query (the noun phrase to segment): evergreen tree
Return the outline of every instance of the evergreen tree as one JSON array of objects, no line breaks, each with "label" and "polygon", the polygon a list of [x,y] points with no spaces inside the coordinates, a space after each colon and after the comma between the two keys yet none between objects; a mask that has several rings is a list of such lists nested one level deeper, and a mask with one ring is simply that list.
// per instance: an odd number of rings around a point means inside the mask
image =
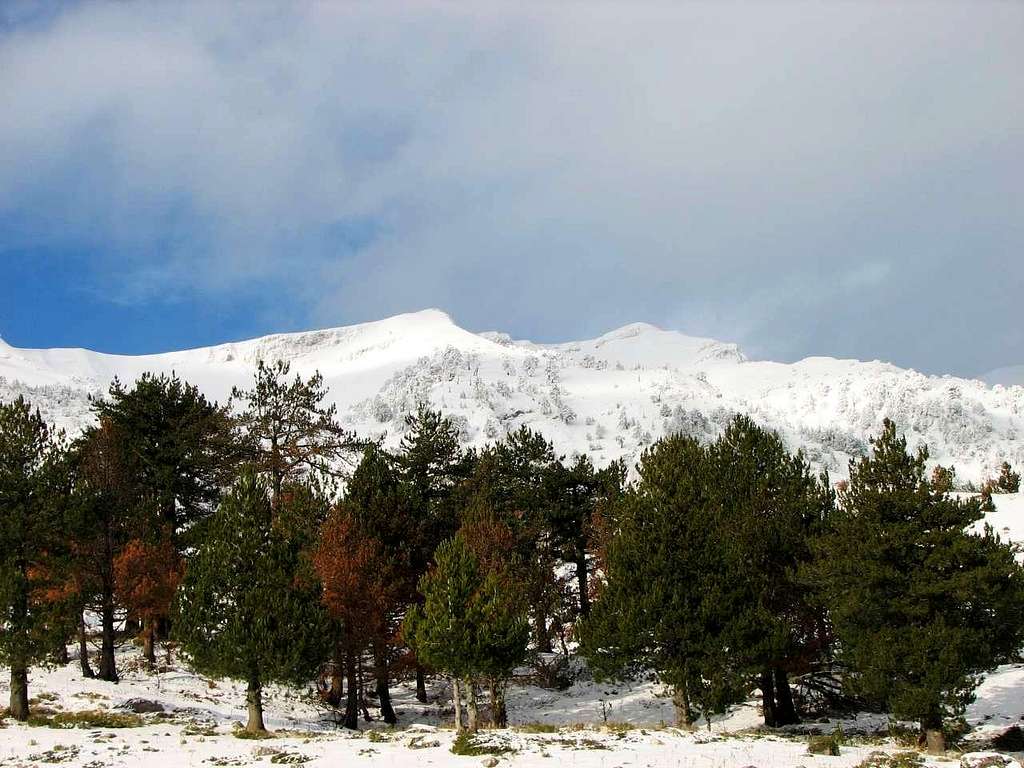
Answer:
[{"label": "evergreen tree", "polygon": [[435,567],[421,579],[420,590],[424,597],[424,604],[410,606],[403,633],[419,658],[451,678],[456,712],[456,727],[463,730],[460,684],[467,688],[468,721],[465,725],[471,732],[477,729],[476,692],[481,679],[507,679],[515,665],[524,658],[528,636],[528,627],[524,611],[506,574],[499,571],[485,572],[463,536],[458,534],[438,547]]},{"label": "evergreen tree", "polygon": [[151,670],[156,668],[156,646],[159,622],[169,617],[172,601],[183,572],[182,561],[174,547],[169,530],[151,540],[136,538],[129,540],[113,561],[114,582],[121,602],[125,605],[129,615],[140,623],[143,643],[143,657]]},{"label": "evergreen tree", "polygon": [[493,457],[497,464],[496,471],[491,477],[491,505],[515,534],[517,543],[518,581],[525,590],[531,613],[534,641],[538,652],[552,652],[550,619],[558,609],[559,591],[555,571],[558,560],[558,547],[551,522],[556,501],[559,458],[555,453],[552,444],[539,433],[524,426],[495,446]]},{"label": "evergreen tree", "polygon": [[[343,725],[351,729],[358,729],[359,660],[361,655],[386,628],[390,611],[395,602],[396,579],[389,569],[391,565],[379,542],[364,531],[343,503],[330,514],[322,529],[320,537],[313,554],[313,563],[322,586],[323,602],[334,623],[332,634],[334,641],[332,650],[336,670],[344,669],[347,688],[347,697]],[[335,694],[340,701],[340,685],[336,685]]]},{"label": "evergreen tree", "polygon": [[615,510],[605,561],[607,582],[590,619],[583,626],[583,650],[598,673],[612,675],[652,668],[675,689],[678,721],[690,724],[695,709],[707,715],[745,698],[752,687],[761,687],[766,725],[774,726],[796,721],[787,673],[800,668],[819,650],[820,617],[805,586],[794,577],[799,565],[811,557],[805,540],[820,522],[830,498],[810,475],[803,457],[789,455],[778,436],[761,429],[746,417],[737,417],[715,443],[707,448],[682,435],[666,438],[644,453],[639,469],[640,479]]},{"label": "evergreen tree", "polygon": [[692,722],[694,708],[708,712],[720,710],[730,698],[722,688],[721,656],[716,653],[714,618],[718,616],[718,556],[711,544],[714,522],[707,451],[693,438],[674,436],[663,439],[644,452],[638,468],[639,480],[609,513],[612,534],[603,557],[606,581],[591,612],[581,628],[581,649],[595,673],[602,677],[633,676],[651,668],[674,690],[678,721],[685,726]]},{"label": "evergreen tree", "polygon": [[576,613],[585,618],[590,612],[590,595],[588,555],[593,546],[592,527],[594,516],[601,505],[613,504],[621,494],[625,476],[625,466],[618,461],[601,470],[595,470],[588,456],[579,456],[570,466],[557,461],[552,468],[553,501],[549,509],[548,520],[561,561],[572,566],[575,574],[578,603]]},{"label": "evergreen tree", "polygon": [[[460,448],[458,428],[439,412],[421,405],[416,412],[406,416],[406,433],[403,437],[397,460],[411,515],[416,524],[405,535],[413,584],[425,573],[439,544],[454,534],[458,527],[457,492],[459,485],[469,476],[474,457]],[[423,666],[416,662],[416,699],[425,703],[427,699]]]},{"label": "evergreen tree", "polygon": [[384,562],[382,570],[393,580],[386,592],[390,599],[382,608],[379,624],[370,635],[376,688],[382,717],[389,725],[398,721],[391,705],[390,690],[390,670],[399,652],[399,628],[406,606],[416,598],[416,581],[425,569],[424,564],[412,562],[418,546],[409,547],[409,542],[421,542],[429,536],[430,519],[422,516],[413,508],[394,457],[378,445],[371,444],[367,447],[346,488],[344,506],[361,533],[375,543]]},{"label": "evergreen tree", "polygon": [[0,403],[0,661],[10,668],[10,717],[25,721],[29,716],[28,670],[33,664],[44,662],[56,643],[64,643],[64,624],[53,610],[57,604],[49,598],[49,591],[59,587],[52,558],[61,545],[62,518],[59,506],[61,476],[64,471],[62,436],[54,433],[21,396],[10,403]]},{"label": "evergreen tree", "polygon": [[931,477],[931,482],[934,490],[939,493],[949,493],[954,489],[956,474],[954,467],[944,467],[940,465],[936,465],[933,469]]},{"label": "evergreen tree", "polygon": [[978,500],[958,500],[934,488],[925,475],[926,447],[911,454],[893,422],[885,420],[882,434],[873,441],[873,455],[851,464],[850,482],[825,532],[815,543],[816,559],[810,571],[828,606],[838,640],[839,658],[851,668],[846,684],[856,693],[887,708],[896,718],[918,721],[931,750],[943,749],[942,722],[963,712],[982,674],[1019,649],[1024,631],[1024,575],[1011,546],[1001,544],[988,526],[981,535],[970,532],[981,517]]},{"label": "evergreen tree", "polygon": [[213,515],[177,593],[175,633],[197,670],[205,674],[222,675],[247,681],[248,732],[263,732],[262,687],[272,681],[300,683],[310,680],[323,655],[326,632],[318,591],[310,574],[305,571],[298,547],[274,522],[267,483],[251,469],[246,469]]},{"label": "evergreen tree", "polygon": [[269,365],[262,360],[258,362],[253,389],[245,391],[234,387],[231,398],[242,402],[244,408],[238,419],[245,437],[249,459],[259,472],[266,474],[270,480],[273,497],[277,499],[286,481],[298,480],[311,473],[324,477],[337,477],[341,474],[340,465],[358,444],[353,435],[340,427],[336,421],[336,405],[323,405],[328,393],[322,377],[318,372],[305,381],[298,374],[289,382],[290,364],[281,360]]},{"label": "evergreen tree", "polygon": [[718,514],[716,534],[721,537],[723,559],[719,567],[732,577],[731,591],[735,599],[722,626],[723,645],[729,649],[735,671],[748,673],[761,690],[765,724],[771,727],[798,722],[788,681],[789,672],[802,671],[821,649],[820,616],[805,585],[795,576],[801,566],[812,559],[808,540],[819,529],[832,499],[813,476],[802,454],[791,455],[777,434],[762,428],[746,416],[737,416],[708,451],[714,475],[712,489]]},{"label": "evergreen tree", "polygon": [[996,481],[996,485],[1001,492],[1008,493],[1018,493],[1020,486],[1020,473],[1014,472],[1009,462],[1003,462],[1000,470],[1000,474]]},{"label": "evergreen tree", "polygon": [[101,651],[97,677],[114,683],[119,679],[115,656],[119,613],[124,606],[119,599],[115,574],[115,562],[139,525],[153,519],[152,497],[146,496],[136,482],[130,445],[119,426],[104,419],[99,425],[87,429],[72,445],[73,484],[69,508],[69,530],[73,537],[72,555],[68,564],[70,576],[79,589],[83,606],[99,614],[101,623]]},{"label": "evergreen tree", "polygon": [[179,554],[187,545],[178,541],[179,535],[213,511],[223,488],[229,484],[240,458],[238,436],[228,409],[208,401],[196,387],[173,375],[144,373],[128,390],[117,379],[111,384],[107,398],[94,401],[93,410],[99,422],[109,424],[129,448],[123,452],[127,471],[137,488],[137,494],[155,514],[156,520],[148,526],[152,531],[169,530]]}]

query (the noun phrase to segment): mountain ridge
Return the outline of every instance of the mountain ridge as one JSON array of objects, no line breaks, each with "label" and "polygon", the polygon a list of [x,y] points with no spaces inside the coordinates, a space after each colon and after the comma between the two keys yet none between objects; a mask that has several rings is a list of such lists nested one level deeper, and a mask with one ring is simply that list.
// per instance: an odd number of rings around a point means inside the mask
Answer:
[{"label": "mountain ridge", "polygon": [[404,430],[404,415],[422,402],[445,411],[458,423],[464,444],[480,446],[525,424],[543,432],[564,454],[589,453],[599,465],[620,458],[632,464],[652,441],[675,431],[711,440],[734,413],[746,413],[780,433],[792,449],[803,448],[814,467],[845,477],[848,460],[863,454],[886,416],[896,420],[912,445],[928,443],[935,461],[956,466],[962,478],[977,482],[993,473],[1001,460],[1024,464],[1024,387],[989,386],[978,380],[926,375],[887,363],[816,356],[790,363],[749,360],[736,344],[664,330],[647,323],[631,323],[591,339],[554,343],[515,340],[500,331],[473,333],[458,326],[444,311],[429,309],[350,326],[272,335],[211,346],[149,355],[115,355],[82,349],[18,349],[0,341],[0,401],[23,394],[39,406],[44,416],[73,433],[91,422],[88,397],[102,395],[114,376],[129,382],[145,371],[175,373],[199,386],[208,397],[225,402],[233,386],[247,386],[258,360],[287,360],[304,377],[320,371],[344,425],[396,445]]}]

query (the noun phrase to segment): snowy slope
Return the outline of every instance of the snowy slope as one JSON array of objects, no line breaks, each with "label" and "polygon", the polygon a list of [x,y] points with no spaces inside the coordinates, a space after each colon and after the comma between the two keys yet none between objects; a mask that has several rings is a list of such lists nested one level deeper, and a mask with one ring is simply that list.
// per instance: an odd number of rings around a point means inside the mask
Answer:
[{"label": "snowy slope", "polygon": [[25,393],[50,419],[74,432],[89,421],[88,396],[102,394],[113,376],[129,382],[145,371],[175,371],[218,401],[225,401],[233,385],[247,386],[257,360],[287,359],[299,374],[323,373],[344,423],[367,435],[384,435],[392,445],[401,438],[404,415],[423,400],[457,418],[466,444],[482,445],[525,423],[544,432],[563,453],[589,452],[598,464],[622,457],[633,463],[645,446],[667,432],[680,431],[711,439],[735,412],[745,412],[781,433],[793,448],[803,447],[815,465],[842,477],[850,457],[862,454],[885,416],[895,418],[913,444],[928,442],[935,461],[955,464],[962,479],[978,480],[991,474],[1002,460],[1024,465],[1024,387],[991,387],[979,381],[927,376],[883,363],[815,357],[789,364],[747,360],[736,346],[634,323],[591,340],[558,344],[515,341],[500,332],[475,334],[458,327],[440,310],[428,310],[344,328],[274,336],[206,348],[147,356],[116,356],[76,349],[22,350],[0,342],[0,400]]}]

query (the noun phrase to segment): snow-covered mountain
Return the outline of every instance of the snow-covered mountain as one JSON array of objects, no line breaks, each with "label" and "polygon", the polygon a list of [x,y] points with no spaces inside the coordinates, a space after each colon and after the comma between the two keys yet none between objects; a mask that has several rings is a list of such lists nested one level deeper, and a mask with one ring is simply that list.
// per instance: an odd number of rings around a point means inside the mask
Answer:
[{"label": "snow-covered mountain", "polygon": [[645,446],[670,431],[711,439],[736,411],[779,431],[793,448],[802,447],[814,464],[842,477],[850,458],[863,453],[886,415],[896,420],[912,444],[927,442],[935,461],[956,465],[960,478],[976,480],[991,475],[1002,460],[1024,466],[1024,387],[989,386],[979,381],[929,376],[883,363],[816,357],[789,364],[747,360],[736,345],[633,324],[589,340],[557,344],[516,341],[499,332],[475,334],[458,327],[440,310],[428,310],[344,328],[273,336],[193,350],[146,356],[117,356],[76,349],[22,350],[0,342],[0,401],[23,393],[51,420],[73,432],[90,421],[88,395],[103,394],[114,375],[127,383],[145,371],[176,372],[215,399],[225,401],[233,385],[248,386],[257,360],[285,359],[304,377],[318,370],[323,374],[344,423],[365,435],[385,435],[388,444],[400,441],[406,413],[424,401],[456,418],[466,444],[481,445],[525,424],[540,430],[564,453],[587,452],[600,464],[623,456],[632,464]]}]

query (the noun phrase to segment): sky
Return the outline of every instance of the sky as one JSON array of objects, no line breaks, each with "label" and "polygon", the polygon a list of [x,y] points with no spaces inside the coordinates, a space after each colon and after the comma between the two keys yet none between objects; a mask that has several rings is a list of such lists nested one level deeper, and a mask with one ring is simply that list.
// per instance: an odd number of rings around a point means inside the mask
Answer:
[{"label": "sky", "polygon": [[547,342],[590,337],[636,321],[738,343],[750,357],[789,361],[812,355],[881,359],[932,373],[974,375],[1024,359],[1024,2],[994,2],[525,2],[47,2],[8,0],[0,4],[0,338],[21,347],[79,346],[121,353],[166,351],[279,332],[349,324],[429,307],[443,308],[461,326]]}]

